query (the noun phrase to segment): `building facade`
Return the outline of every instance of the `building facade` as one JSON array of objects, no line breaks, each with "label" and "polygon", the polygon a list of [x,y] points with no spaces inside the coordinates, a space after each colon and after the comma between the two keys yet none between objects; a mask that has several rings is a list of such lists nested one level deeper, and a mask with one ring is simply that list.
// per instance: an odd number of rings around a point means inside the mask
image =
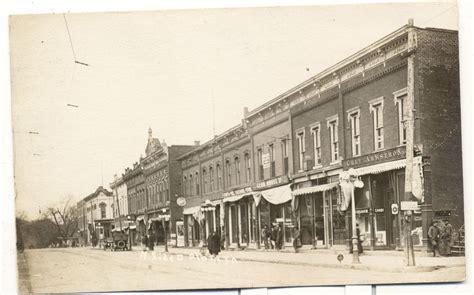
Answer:
[{"label": "building facade", "polygon": [[114,224],[114,231],[120,231],[124,230],[130,226],[130,220],[126,217],[130,215],[129,214],[128,202],[127,187],[126,183],[121,175],[119,178],[117,175],[114,175],[114,181],[110,185],[113,194]]},{"label": "building facade", "polygon": [[141,159],[140,164],[143,168],[143,174],[145,186],[146,206],[145,222],[148,235],[154,235],[157,244],[161,244],[166,243],[172,246],[184,246],[183,221],[182,207],[178,206],[177,199],[181,194],[181,164],[175,160],[182,154],[191,150],[192,146],[180,145],[172,145],[168,147],[165,141],[161,142],[152,136],[152,129],[150,128],[148,132],[148,140],[145,152],[145,157]]},{"label": "building facade", "polygon": [[109,191],[101,186],[99,186],[95,191],[83,199],[83,207],[85,207],[85,223],[87,227],[87,235],[86,240],[88,245],[95,244],[96,240],[98,244],[104,239],[111,236],[111,232],[113,228],[113,194]]},{"label": "building facade", "polygon": [[313,248],[348,247],[351,230],[351,212],[343,202],[349,196],[340,184],[340,177],[349,171],[359,178],[364,187],[355,189],[356,221],[359,225],[365,246],[374,249],[397,249],[404,246],[402,201],[412,201],[419,205],[412,218],[414,244],[419,248],[427,249],[427,232],[429,223],[434,219],[450,219],[456,229],[463,224],[463,206],[458,49],[457,32],[428,28],[424,29],[408,24],[250,112],[246,110],[242,124],[181,156],[183,191],[186,201],[184,212],[187,245],[191,246],[205,240],[211,231],[219,229],[227,247],[260,247],[262,227],[278,225],[282,228],[283,244],[292,243],[294,228],[299,230],[303,245]]}]

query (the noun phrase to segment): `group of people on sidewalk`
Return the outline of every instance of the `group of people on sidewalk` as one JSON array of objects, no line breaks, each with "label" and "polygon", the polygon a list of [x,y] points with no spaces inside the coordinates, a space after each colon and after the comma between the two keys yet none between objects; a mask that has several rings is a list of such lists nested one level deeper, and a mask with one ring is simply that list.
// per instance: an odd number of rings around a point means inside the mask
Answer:
[{"label": "group of people on sidewalk", "polygon": [[442,256],[451,256],[451,248],[454,243],[453,233],[454,234],[452,225],[450,224],[448,220],[440,221],[432,221],[431,225],[428,231],[428,236],[430,247],[433,252],[433,256],[439,255]]},{"label": "group of people on sidewalk", "polygon": [[147,251],[148,250],[152,251],[154,250],[155,242],[155,237],[151,232],[150,234],[146,234],[142,235],[141,239],[142,249],[143,251]]}]

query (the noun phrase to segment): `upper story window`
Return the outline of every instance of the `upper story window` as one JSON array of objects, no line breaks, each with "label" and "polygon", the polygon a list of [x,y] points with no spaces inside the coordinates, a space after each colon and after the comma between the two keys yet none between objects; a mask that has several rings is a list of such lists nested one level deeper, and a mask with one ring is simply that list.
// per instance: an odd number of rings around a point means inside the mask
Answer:
[{"label": "upper story window", "polygon": [[222,175],[221,166],[220,164],[216,164],[216,172],[217,184],[217,188],[219,191],[222,187]]},{"label": "upper story window", "polygon": [[105,203],[101,203],[99,204],[100,210],[100,218],[102,219],[106,219],[106,205]]},{"label": "upper story window", "polygon": [[318,167],[320,166],[322,162],[321,157],[321,139],[320,135],[321,133],[320,123],[318,122],[311,126],[311,132],[313,145],[314,157],[314,167]]},{"label": "upper story window", "polygon": [[214,191],[214,170],[212,166],[210,167],[209,168],[209,190],[210,192]]},{"label": "upper story window", "polygon": [[383,97],[379,97],[379,98],[369,101],[370,108],[370,112],[372,113],[373,126],[374,142],[374,150],[380,150],[384,148],[384,141],[383,118],[383,108],[384,104]]},{"label": "upper story window", "polygon": [[339,161],[339,152],[338,131],[338,117],[339,116],[335,115],[327,119],[327,126],[329,130],[330,143],[331,163],[331,164],[335,163]]},{"label": "upper story window", "polygon": [[195,183],[196,191],[196,195],[199,195],[200,193],[200,187],[199,172],[196,172],[195,175]]},{"label": "upper story window", "polygon": [[257,150],[257,154],[258,170],[258,178],[259,180],[263,180],[263,153],[262,148],[258,148]]},{"label": "upper story window", "polygon": [[299,171],[303,171],[305,167],[304,168],[305,154],[305,133],[304,128],[296,133],[298,147],[299,163]]},{"label": "upper story window", "polygon": [[270,162],[270,177],[275,177],[275,151],[274,146],[273,144],[269,144],[268,150]]},{"label": "upper story window", "polygon": [[239,185],[241,183],[241,179],[240,172],[241,172],[240,161],[239,157],[235,157],[234,159],[235,177],[235,185]]},{"label": "upper story window", "polygon": [[245,153],[244,157],[245,173],[245,179],[248,184],[251,180],[251,162],[250,155],[249,153]]},{"label": "upper story window", "polygon": [[226,186],[228,187],[232,187],[231,169],[231,165],[230,160],[226,160],[225,164],[226,180]]},{"label": "upper story window", "polygon": [[202,192],[204,195],[207,191],[208,180],[207,177],[207,173],[206,169],[203,169],[202,174],[203,184],[202,188]]},{"label": "upper story window", "polygon": [[289,151],[288,150],[288,139],[284,138],[281,143],[282,144],[282,148],[283,166],[283,174],[287,174],[289,170],[288,155]]},{"label": "upper story window", "polygon": [[189,186],[189,193],[191,196],[194,195],[194,188],[193,175],[191,174],[190,173],[188,182]]},{"label": "upper story window", "polygon": [[352,155],[353,157],[360,156],[361,154],[360,132],[360,108],[358,107],[347,111],[349,124],[351,132],[351,139]]},{"label": "upper story window", "polygon": [[183,195],[186,196],[187,196],[187,184],[188,186],[187,182],[187,178],[188,177],[184,176],[183,181]]},{"label": "upper story window", "polygon": [[400,145],[405,145],[407,140],[407,135],[406,124],[405,124],[407,116],[407,109],[406,104],[407,94],[407,90],[408,89],[404,88],[393,93],[394,97],[394,101],[397,107],[398,117],[399,142]]}]

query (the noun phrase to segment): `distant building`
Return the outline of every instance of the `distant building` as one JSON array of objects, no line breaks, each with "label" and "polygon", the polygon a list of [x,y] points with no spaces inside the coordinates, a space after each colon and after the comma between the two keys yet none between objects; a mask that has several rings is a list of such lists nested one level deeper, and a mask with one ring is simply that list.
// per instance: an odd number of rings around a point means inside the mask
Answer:
[{"label": "distant building", "polygon": [[127,188],[126,183],[123,179],[123,177],[118,177],[115,175],[114,180],[110,185],[113,195],[113,206],[114,212],[113,216],[114,220],[114,230],[118,231],[123,230],[128,227],[130,222],[127,218],[129,213],[127,192]]},{"label": "distant building", "polygon": [[99,186],[96,191],[84,198],[83,200],[86,213],[85,216],[85,223],[87,227],[87,243],[91,244],[93,240],[92,238],[94,235],[98,242],[105,238],[109,237],[111,235],[111,231],[113,227],[113,194],[109,191],[101,186]]}]

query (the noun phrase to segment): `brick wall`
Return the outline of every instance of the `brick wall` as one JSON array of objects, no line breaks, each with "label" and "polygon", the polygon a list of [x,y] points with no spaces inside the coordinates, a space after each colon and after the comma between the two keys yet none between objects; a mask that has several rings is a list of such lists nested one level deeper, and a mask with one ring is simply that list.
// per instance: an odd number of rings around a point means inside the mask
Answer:
[{"label": "brick wall", "polygon": [[417,137],[421,137],[423,145],[423,154],[431,157],[432,193],[433,210],[452,210],[452,221],[455,226],[463,225],[463,192],[461,130],[459,76],[458,32],[430,29],[417,29],[418,48],[415,54],[415,85],[416,109],[420,110],[415,115],[421,118],[416,121],[416,131]]}]

